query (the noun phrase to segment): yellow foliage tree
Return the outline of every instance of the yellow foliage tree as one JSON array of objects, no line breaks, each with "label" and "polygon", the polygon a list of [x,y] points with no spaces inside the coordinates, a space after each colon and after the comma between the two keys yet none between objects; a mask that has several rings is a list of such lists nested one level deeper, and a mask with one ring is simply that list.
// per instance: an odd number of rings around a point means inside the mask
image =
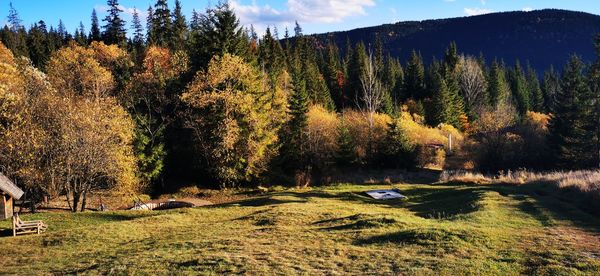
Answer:
[{"label": "yellow foliage tree", "polygon": [[286,119],[285,105],[287,94],[282,85],[272,85],[267,75],[248,64],[240,57],[225,54],[221,57],[216,57],[210,62],[207,72],[199,72],[182,97],[182,101],[188,105],[187,126],[192,130],[197,141],[199,152],[213,176],[220,181],[222,186],[231,186],[250,181],[260,176],[267,168],[267,164],[276,153],[278,138],[277,134]]},{"label": "yellow foliage tree", "polygon": [[99,98],[110,96],[114,87],[115,83],[111,73],[108,69],[102,66],[95,58],[96,53],[92,49],[84,48],[73,43],[66,47],[61,49],[54,53],[51,58],[47,67],[48,71],[48,77],[53,86],[62,94],[68,97],[75,96],[82,96],[88,98],[101,99]]}]

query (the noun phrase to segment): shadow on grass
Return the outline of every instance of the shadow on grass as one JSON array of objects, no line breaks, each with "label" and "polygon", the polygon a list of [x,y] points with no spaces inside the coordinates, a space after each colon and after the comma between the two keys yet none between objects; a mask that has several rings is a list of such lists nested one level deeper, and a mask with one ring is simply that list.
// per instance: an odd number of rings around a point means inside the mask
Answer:
[{"label": "shadow on grass", "polygon": [[360,214],[350,216],[338,218],[318,221],[313,223],[313,225],[319,225],[326,226],[320,229],[324,230],[346,230],[369,229],[383,227],[400,223],[395,219],[390,217],[380,216],[375,216]]}]

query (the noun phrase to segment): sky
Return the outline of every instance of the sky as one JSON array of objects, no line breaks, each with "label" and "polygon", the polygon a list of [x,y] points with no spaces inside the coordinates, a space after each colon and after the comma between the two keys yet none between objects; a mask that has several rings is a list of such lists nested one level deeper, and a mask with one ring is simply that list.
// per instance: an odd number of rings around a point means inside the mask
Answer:
[{"label": "sky", "polygon": [[[346,30],[401,21],[435,19],[468,16],[504,11],[527,11],[550,8],[565,9],[600,14],[600,0],[228,0],[244,26],[254,25],[258,32],[262,32],[267,26],[277,26],[281,37],[286,27],[292,32],[295,20],[299,22],[307,34]],[[42,19],[49,25],[57,26],[61,19],[68,30],[73,33],[81,21],[88,32],[91,12],[95,8],[100,19],[104,18],[107,9],[105,0],[0,0],[0,26],[6,25],[10,2],[19,13],[23,25],[28,26]],[[149,5],[153,5],[156,0],[119,0],[124,12],[123,16],[129,27],[134,9],[138,9],[143,18]],[[193,10],[204,11],[208,6],[216,4],[219,0],[181,0],[185,17],[190,18]],[[169,5],[174,6],[174,0],[169,0]]]}]

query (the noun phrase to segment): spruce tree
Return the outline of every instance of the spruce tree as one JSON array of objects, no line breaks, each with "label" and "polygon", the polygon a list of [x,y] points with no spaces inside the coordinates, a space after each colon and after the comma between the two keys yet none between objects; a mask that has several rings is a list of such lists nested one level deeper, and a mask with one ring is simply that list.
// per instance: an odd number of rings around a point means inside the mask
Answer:
[{"label": "spruce tree", "polygon": [[133,37],[132,41],[135,49],[140,50],[143,48],[144,42],[143,26],[142,26],[137,9],[134,6],[134,12],[132,21]]},{"label": "spruce tree", "polygon": [[560,78],[559,74],[556,71],[552,65],[549,70],[544,73],[543,88],[544,106],[545,112],[552,113],[556,104],[556,97],[559,92],[561,87]]},{"label": "spruce tree", "polygon": [[326,47],[327,51],[326,54],[326,65],[324,66],[324,70],[327,81],[328,87],[331,92],[332,97],[339,111],[343,108],[343,90],[345,81],[343,72],[342,65],[339,54],[339,50],[332,37],[329,37],[328,43]]},{"label": "spruce tree", "polygon": [[249,59],[248,53],[249,47],[249,39],[245,34],[243,29],[240,25],[239,21],[228,2],[222,2],[215,7],[207,9],[206,14],[202,15],[197,29],[192,30],[190,57],[195,70],[205,68],[212,57],[216,55],[220,56],[227,53]]},{"label": "spruce tree", "polygon": [[7,17],[8,22],[10,26],[10,30],[15,33],[17,33],[23,26],[21,25],[22,21],[19,16],[17,11],[14,7],[11,1],[9,4],[9,14]]},{"label": "spruce tree", "polygon": [[455,42],[451,42],[445,52],[444,57],[444,63],[446,67],[451,69],[452,70],[453,70],[457,67],[459,59],[457,46]]},{"label": "spruce tree", "polygon": [[44,21],[40,21],[34,24],[33,24],[28,33],[27,41],[29,52],[29,56],[31,60],[35,67],[40,69],[40,70],[44,71],[48,60],[51,54],[49,46],[48,37],[48,32]]},{"label": "spruce tree", "polygon": [[350,62],[348,66],[348,75],[346,84],[347,84],[345,101],[344,106],[347,107],[356,107],[359,101],[362,97],[362,88],[360,79],[362,74],[366,67],[365,62],[367,59],[367,54],[366,49],[364,43],[361,42],[356,44],[355,48],[352,52],[352,56]]},{"label": "spruce tree", "polygon": [[497,60],[494,60],[491,67],[489,75],[489,85],[488,87],[489,103],[492,107],[496,107],[503,104],[507,103],[510,99],[511,95],[510,86],[506,78],[506,72],[504,68],[499,64]]},{"label": "spruce tree", "polygon": [[75,34],[75,40],[79,45],[83,46],[87,45],[87,38],[85,34],[85,28],[82,22],[80,22],[79,27],[76,31]]},{"label": "spruce tree", "polygon": [[172,26],[171,13],[167,4],[167,0],[157,0],[154,6],[154,10],[153,15],[151,21],[152,30],[151,32],[153,36],[152,39],[154,45],[161,47],[168,47],[171,45],[173,36],[172,33],[173,31]]},{"label": "spruce tree", "polygon": [[171,48],[175,50],[183,50],[186,44],[188,33],[189,32],[186,19],[182,12],[182,8],[181,5],[180,0],[175,0],[175,7],[172,15],[173,19],[172,35]]},{"label": "spruce tree", "polygon": [[152,17],[152,33],[153,35],[152,40],[154,45],[167,48],[171,45],[173,36],[173,30],[171,18],[171,12],[167,3],[167,0],[157,0],[154,6],[154,13]]},{"label": "spruce tree", "polygon": [[154,15],[154,11],[152,7],[153,6],[149,6],[147,10],[146,25],[146,43],[148,46],[156,44],[155,43],[155,36],[153,32],[154,28],[153,26],[154,22],[153,19]]},{"label": "spruce tree", "polygon": [[544,109],[544,100],[537,73],[531,66],[528,62],[527,67],[527,77],[526,75],[527,82],[527,86],[530,93],[529,95],[530,97],[529,101],[531,110],[538,112],[542,112]]},{"label": "spruce tree", "polygon": [[101,39],[101,35],[99,22],[96,11],[97,10],[93,9],[91,17],[91,24],[90,31],[88,39],[90,42],[93,41],[100,41]]},{"label": "spruce tree", "polygon": [[573,56],[565,68],[562,79],[561,89],[557,95],[557,105],[555,106],[554,115],[549,126],[550,132],[550,141],[551,147],[558,163],[562,168],[577,169],[585,168],[595,165],[594,161],[596,154],[593,150],[594,147],[592,143],[595,129],[590,126],[590,115],[592,114],[590,92],[584,73],[584,65],[577,56]]},{"label": "spruce tree", "polygon": [[517,60],[511,73],[511,88],[516,104],[518,110],[521,115],[523,115],[530,110],[530,94],[528,89],[527,82],[524,72],[521,66],[519,61]]},{"label": "spruce tree", "polygon": [[288,110],[289,120],[283,131],[281,155],[280,157],[285,171],[292,173],[298,170],[302,170],[306,164],[307,160],[304,147],[306,140],[306,135],[308,104],[308,96],[306,90],[306,86],[299,68],[292,71],[292,93],[288,100],[289,109]]},{"label": "spruce tree", "polygon": [[121,46],[126,46],[126,33],[125,26],[126,22],[122,19],[120,15],[123,11],[119,6],[118,0],[107,0],[107,4],[109,7],[108,14],[103,20],[107,24],[103,26],[104,30],[102,34],[103,40],[106,44],[117,44]]},{"label": "spruce tree", "polygon": [[356,144],[353,137],[350,132],[347,126],[343,123],[341,123],[338,132],[338,137],[337,141],[339,146],[335,157],[336,165],[343,167],[350,167],[356,164],[358,160],[358,155],[356,149]]},{"label": "spruce tree", "polygon": [[404,72],[401,64],[399,60],[392,57],[388,53],[385,63],[382,76],[382,81],[387,91],[389,91],[391,101],[394,109],[397,109],[400,105],[401,94],[404,81]]},{"label": "spruce tree", "polygon": [[22,22],[19,16],[11,1],[9,5],[9,14],[7,18],[10,28],[5,25],[5,37],[2,39],[6,45],[6,47],[10,49],[15,56],[21,56],[28,57],[29,53],[29,50],[27,46],[27,33],[24,28],[21,24]]},{"label": "spruce tree", "polygon": [[425,71],[422,58],[420,54],[413,50],[409,61],[406,69],[404,91],[404,98],[413,98],[419,100],[426,98],[425,83]]},{"label": "spruce tree", "polygon": [[401,119],[394,119],[389,125],[385,140],[381,163],[382,166],[398,169],[411,169],[417,166],[417,151],[415,145],[411,143],[406,134],[406,131],[402,128]]}]

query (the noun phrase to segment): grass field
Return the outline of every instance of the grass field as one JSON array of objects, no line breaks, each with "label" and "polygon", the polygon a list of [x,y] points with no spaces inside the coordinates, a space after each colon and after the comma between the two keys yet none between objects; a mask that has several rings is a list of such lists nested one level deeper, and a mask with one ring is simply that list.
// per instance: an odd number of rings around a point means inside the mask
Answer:
[{"label": "grass field", "polygon": [[[181,273],[204,274],[242,273],[258,275],[271,274],[394,274],[495,274],[500,275],[523,274],[600,274],[600,218],[579,209],[577,201],[554,191],[546,185],[484,185],[448,183],[444,184],[394,184],[410,199],[403,201],[378,202],[366,197],[363,192],[375,188],[389,188],[390,185],[357,185],[343,184],[312,189],[272,192],[252,199],[215,206],[167,211],[87,213],[78,214],[54,213],[30,215],[24,219],[44,219],[51,229],[42,236],[7,237],[7,229],[0,238],[0,274],[73,273],[104,274],[108,273],[159,274]],[[9,229],[9,222],[2,221],[0,228]]]}]

